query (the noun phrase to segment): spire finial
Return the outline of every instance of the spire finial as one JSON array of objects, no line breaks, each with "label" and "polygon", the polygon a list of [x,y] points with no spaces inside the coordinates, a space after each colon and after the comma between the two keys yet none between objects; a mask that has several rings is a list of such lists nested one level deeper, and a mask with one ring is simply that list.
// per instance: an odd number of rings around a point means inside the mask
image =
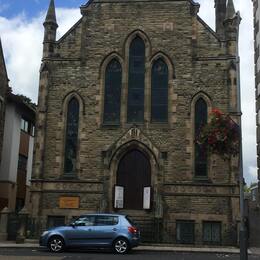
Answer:
[{"label": "spire finial", "polygon": [[46,22],[44,23],[49,22],[57,24],[56,17],[55,7],[54,0],[51,0],[49,6],[46,17],[45,21]]},{"label": "spire finial", "polygon": [[227,7],[226,15],[226,19],[230,19],[234,18],[234,17],[236,14],[234,6],[233,0],[228,0]]}]

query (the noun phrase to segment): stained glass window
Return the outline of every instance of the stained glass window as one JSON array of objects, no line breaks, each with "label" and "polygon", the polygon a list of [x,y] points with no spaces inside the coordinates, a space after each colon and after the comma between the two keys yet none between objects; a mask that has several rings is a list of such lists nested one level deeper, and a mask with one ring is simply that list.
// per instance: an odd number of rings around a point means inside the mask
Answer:
[{"label": "stained glass window", "polygon": [[153,64],[152,71],[152,86],[151,107],[151,116],[152,122],[167,122],[168,118],[168,67],[166,63],[161,59],[159,59]]},{"label": "stained glass window", "polygon": [[[195,144],[195,176],[200,177],[206,177],[207,175],[207,154],[206,149],[202,146]],[[207,123],[207,114],[208,114],[206,102],[201,98],[199,98],[195,105],[195,138],[199,133],[200,129]]]},{"label": "stained glass window", "polygon": [[122,69],[120,63],[115,59],[113,59],[107,66],[105,76],[105,91],[104,112],[104,123],[107,124],[119,124],[120,122],[120,111],[121,97],[122,75]]},{"label": "stained glass window", "polygon": [[65,150],[64,169],[64,173],[67,174],[75,174],[76,170],[77,148],[78,131],[79,119],[79,104],[77,99],[76,98],[72,98],[69,103],[68,105],[67,118],[66,135],[65,142]]},{"label": "stained glass window", "polygon": [[129,67],[128,90],[128,107],[127,111],[128,117],[128,122],[144,122],[144,93],[145,71],[145,45],[143,41],[140,37],[136,37],[132,42],[130,46],[129,55]]}]

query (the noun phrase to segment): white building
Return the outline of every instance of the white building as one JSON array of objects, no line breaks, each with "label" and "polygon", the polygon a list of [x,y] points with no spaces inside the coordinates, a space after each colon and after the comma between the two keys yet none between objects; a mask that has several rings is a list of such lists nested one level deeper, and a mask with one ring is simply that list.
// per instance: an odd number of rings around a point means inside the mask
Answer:
[{"label": "white building", "polygon": [[29,207],[29,189],[32,170],[33,149],[34,139],[35,108],[31,105],[22,97],[9,93],[6,98],[6,106],[4,122],[4,132],[3,139],[2,158],[0,168],[0,210],[7,206],[10,211],[18,211],[25,206]]}]

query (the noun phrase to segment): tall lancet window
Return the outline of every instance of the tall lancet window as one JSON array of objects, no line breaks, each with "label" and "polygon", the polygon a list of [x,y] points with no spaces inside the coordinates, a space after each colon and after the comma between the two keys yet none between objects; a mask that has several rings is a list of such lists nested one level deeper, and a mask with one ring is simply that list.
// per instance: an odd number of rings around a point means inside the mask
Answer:
[{"label": "tall lancet window", "polygon": [[128,89],[128,109],[127,107],[128,122],[144,122],[144,93],[145,71],[145,45],[142,39],[137,36],[132,42],[130,46],[129,55],[129,66]]},{"label": "tall lancet window", "polygon": [[106,124],[119,124],[120,122],[120,112],[121,98],[122,76],[122,68],[119,62],[115,59],[113,59],[107,66],[105,74],[105,92],[104,111],[104,115],[103,122]]},{"label": "tall lancet window", "polygon": [[[203,148],[205,147],[200,146],[197,144],[195,144],[195,176],[198,177],[207,177],[207,154],[206,149]],[[199,133],[200,129],[207,123],[208,111],[206,102],[201,98],[199,98],[196,103],[195,106],[195,138]]]},{"label": "tall lancet window", "polygon": [[76,172],[77,148],[78,137],[79,117],[79,103],[77,99],[76,98],[72,98],[68,103],[67,116],[66,130],[65,147],[64,168],[64,175],[68,174],[68,175],[77,173]]},{"label": "tall lancet window", "polygon": [[168,67],[166,63],[161,59],[155,61],[152,67],[152,86],[151,107],[151,118],[152,122],[167,122],[168,118]]}]

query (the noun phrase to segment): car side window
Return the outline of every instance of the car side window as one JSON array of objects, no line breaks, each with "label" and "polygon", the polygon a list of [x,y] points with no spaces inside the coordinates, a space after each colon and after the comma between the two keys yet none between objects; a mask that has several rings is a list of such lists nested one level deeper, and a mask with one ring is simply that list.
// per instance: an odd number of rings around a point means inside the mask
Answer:
[{"label": "car side window", "polygon": [[95,222],[95,217],[93,216],[80,216],[79,218],[75,220],[73,224],[76,226],[93,226]]},{"label": "car side window", "polygon": [[96,216],[96,226],[104,226],[117,225],[119,220],[117,216]]}]

